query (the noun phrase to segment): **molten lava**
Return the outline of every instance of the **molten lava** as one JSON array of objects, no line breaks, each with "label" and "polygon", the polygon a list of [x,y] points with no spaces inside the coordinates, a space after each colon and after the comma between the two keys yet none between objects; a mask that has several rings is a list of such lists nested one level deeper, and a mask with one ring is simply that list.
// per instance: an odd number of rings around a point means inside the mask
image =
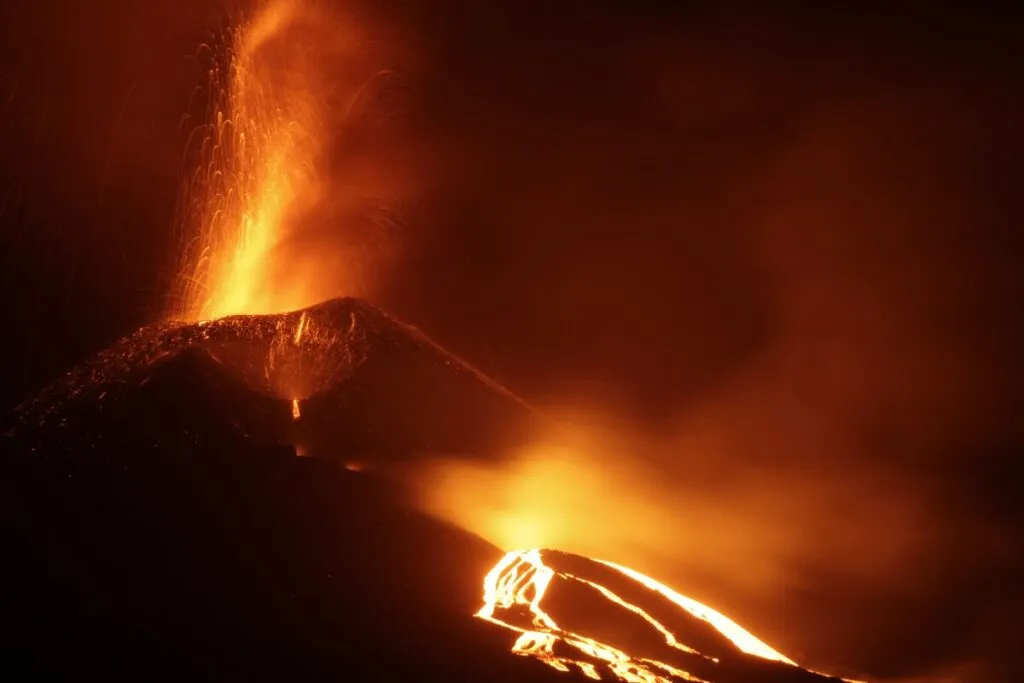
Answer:
[{"label": "molten lava", "polygon": [[[522,656],[531,656],[564,673],[576,669],[591,679],[602,680],[602,670],[627,683],[672,683],[679,680],[694,681],[718,680],[716,673],[721,660],[742,653],[785,666],[797,667],[796,663],[761,641],[727,617],[696,601],[681,595],[653,579],[635,571],[607,561],[578,559],[593,567],[606,568],[612,572],[604,582],[576,574],[545,561],[548,551],[534,550],[508,552],[487,575],[484,581],[483,606],[475,616],[519,633],[511,651]],[[643,644],[644,654],[629,654],[626,650],[637,642],[608,642],[615,637],[601,639],[582,633],[580,627],[567,624],[580,616],[567,609],[567,621],[553,617],[554,610],[571,604],[564,595],[574,589],[595,593],[619,611],[612,621],[619,623],[632,617],[643,622],[659,644],[656,658],[651,644]],[[664,612],[664,601],[681,610],[684,615],[674,615],[671,623],[663,616],[656,616],[643,605],[661,603]],[[679,616],[688,617],[687,636],[700,643],[700,649],[682,642],[682,635],[675,623],[685,624]],[[564,593],[550,608],[546,600],[553,588]]]},{"label": "molten lava", "polygon": [[[347,165],[344,186],[329,182],[339,163],[337,143],[349,128],[371,85],[392,72],[374,66],[357,20],[310,0],[264,0],[252,18],[230,32],[221,48],[210,46],[213,62],[208,75],[211,106],[207,125],[196,132],[198,167],[187,183],[180,228],[187,237],[171,312],[173,319],[188,321],[216,319],[230,315],[271,314],[297,310],[339,295],[351,293],[368,258],[351,233],[357,223],[378,225],[375,210],[384,211],[385,198],[363,196],[379,189]],[[324,219],[322,210],[333,216],[328,243],[316,227]],[[351,212],[338,214],[344,206]]]},{"label": "molten lava", "polygon": [[300,6],[295,0],[280,0],[264,5],[251,22],[235,30],[229,40],[226,73],[218,67],[211,68],[209,85],[215,97],[213,117],[201,150],[201,162],[190,186],[189,221],[197,224],[185,228],[197,235],[189,250],[177,317],[190,320],[217,318],[233,314],[280,312],[315,303],[271,276],[273,252],[303,209],[315,202],[318,190],[317,159],[322,143],[322,107],[308,73],[271,60],[265,52],[298,17]]}]

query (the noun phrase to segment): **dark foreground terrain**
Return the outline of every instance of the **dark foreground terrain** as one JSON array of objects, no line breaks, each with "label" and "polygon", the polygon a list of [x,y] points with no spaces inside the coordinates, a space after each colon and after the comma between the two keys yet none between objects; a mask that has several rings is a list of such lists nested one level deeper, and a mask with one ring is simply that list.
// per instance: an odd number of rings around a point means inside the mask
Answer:
[{"label": "dark foreground terrain", "polygon": [[[5,431],[0,489],[4,559],[0,587],[5,621],[4,662],[24,679],[104,677],[149,680],[265,680],[584,681],[583,671],[560,672],[536,659],[509,654],[517,633],[472,616],[483,605],[483,578],[505,553],[481,539],[415,512],[400,486],[376,474],[374,465],[434,452],[494,458],[542,422],[527,406],[416,332],[357,300],[337,300],[294,314],[146,328],[60,380],[16,411]],[[575,574],[610,583],[719,659],[676,657],[703,680],[746,682],[827,680],[797,668],[742,654],[702,623],[588,560],[552,553],[553,562]],[[577,631],[642,652],[663,653],[665,639],[591,590],[563,591],[557,600]],[[595,671],[606,680],[615,677],[597,661]],[[353,472],[353,461],[371,465]]]}]

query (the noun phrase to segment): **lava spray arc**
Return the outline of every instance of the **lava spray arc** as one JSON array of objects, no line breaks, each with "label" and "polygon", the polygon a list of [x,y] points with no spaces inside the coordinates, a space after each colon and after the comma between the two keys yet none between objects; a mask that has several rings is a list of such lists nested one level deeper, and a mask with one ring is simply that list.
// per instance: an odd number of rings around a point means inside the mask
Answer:
[{"label": "lava spray arc", "polygon": [[176,299],[176,317],[188,320],[219,318],[227,314],[272,312],[287,305],[266,281],[273,249],[302,203],[314,200],[317,187],[316,156],[322,137],[319,104],[304,73],[297,71],[278,79],[266,78],[268,69],[259,59],[264,48],[296,19],[297,3],[285,1],[265,5],[249,23],[233,30],[226,42],[226,64],[212,66],[209,75],[214,112],[201,144],[200,163],[189,184],[186,228],[192,235],[181,276],[181,290]]},{"label": "lava spray arc", "polygon": [[356,250],[343,242],[346,225],[332,225],[329,249],[307,238],[310,222],[316,222],[315,212],[328,195],[337,204],[338,187],[330,188],[327,158],[370,85],[391,72],[374,68],[374,59],[367,55],[356,19],[302,0],[269,0],[260,4],[252,18],[229,32],[219,46],[208,46],[214,62],[207,75],[211,102],[208,123],[194,133],[189,146],[199,157],[194,172],[187,178],[179,228],[185,237],[170,316],[185,321],[208,320],[236,314],[268,314],[297,310],[332,297],[355,294],[349,271]]}]

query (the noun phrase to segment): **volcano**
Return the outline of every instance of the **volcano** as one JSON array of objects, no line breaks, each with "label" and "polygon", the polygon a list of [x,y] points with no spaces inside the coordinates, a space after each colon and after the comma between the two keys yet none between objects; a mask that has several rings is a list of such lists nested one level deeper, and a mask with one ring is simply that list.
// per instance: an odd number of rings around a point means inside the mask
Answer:
[{"label": "volcano", "polygon": [[[16,423],[8,435],[62,444],[67,458],[86,454],[95,439],[132,439],[141,428],[164,439],[186,437],[191,443],[217,434],[192,421],[211,421],[234,426],[238,436],[260,444],[289,443],[311,453],[323,449],[353,457],[372,452],[376,458],[403,457],[423,452],[496,456],[543,419],[519,399],[417,331],[358,299],[336,299],[294,313],[260,316],[237,316],[190,324],[167,322],[144,328],[57,381],[17,410]],[[193,408],[203,402],[202,418]]]},{"label": "volcano", "polygon": [[6,555],[2,588],[8,627],[6,662],[39,678],[92,674],[165,680],[201,679],[570,681],[574,680],[784,682],[837,680],[802,669],[726,618],[625,567],[550,550],[506,552],[474,535],[419,513],[388,469],[433,452],[468,458],[498,458],[548,424],[541,414],[419,332],[363,301],[342,298],[288,314],[232,317],[197,323],[161,323],[141,330],[64,376],[16,410],[5,433],[0,499]]}]

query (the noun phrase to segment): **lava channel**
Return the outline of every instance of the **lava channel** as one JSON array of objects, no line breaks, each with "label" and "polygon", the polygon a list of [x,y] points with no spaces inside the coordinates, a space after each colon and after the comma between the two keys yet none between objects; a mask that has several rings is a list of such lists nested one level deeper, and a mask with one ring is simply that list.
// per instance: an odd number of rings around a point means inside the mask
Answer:
[{"label": "lava channel", "polygon": [[719,681],[742,669],[763,668],[789,673],[815,680],[841,680],[803,669],[724,615],[636,571],[613,563],[545,550],[508,551],[484,578],[483,606],[474,616],[518,633],[511,652],[523,656],[531,656],[562,672],[577,671],[594,680],[616,679],[630,683],[676,683],[680,681]]}]

